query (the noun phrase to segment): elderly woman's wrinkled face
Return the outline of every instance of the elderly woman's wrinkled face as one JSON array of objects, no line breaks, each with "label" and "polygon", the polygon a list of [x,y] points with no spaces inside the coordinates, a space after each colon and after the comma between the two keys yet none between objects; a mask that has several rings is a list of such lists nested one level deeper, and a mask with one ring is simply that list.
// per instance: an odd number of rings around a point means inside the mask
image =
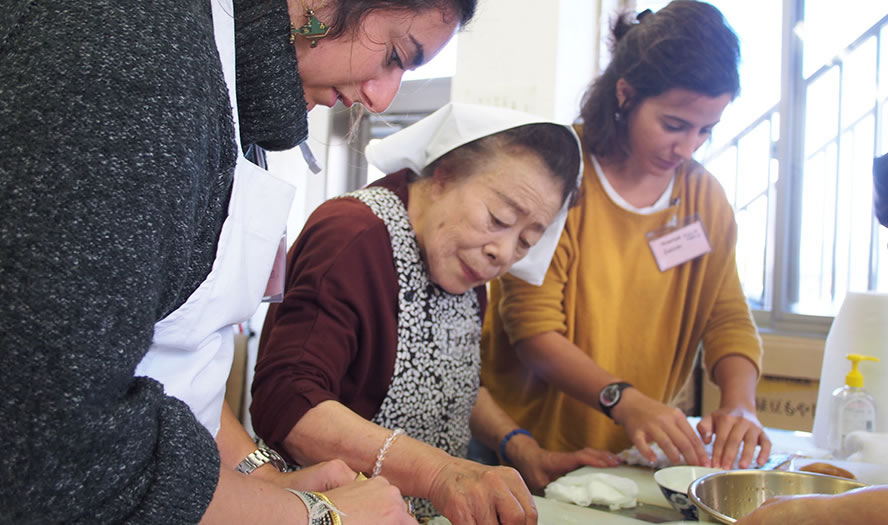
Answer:
[{"label": "elderly woman's wrinkled face", "polygon": [[450,293],[460,294],[506,273],[538,241],[561,207],[562,183],[552,175],[538,156],[531,153],[510,153],[500,154],[479,167],[474,174],[441,181],[437,170],[430,185],[431,203],[420,210],[420,220],[413,224],[433,282]]}]

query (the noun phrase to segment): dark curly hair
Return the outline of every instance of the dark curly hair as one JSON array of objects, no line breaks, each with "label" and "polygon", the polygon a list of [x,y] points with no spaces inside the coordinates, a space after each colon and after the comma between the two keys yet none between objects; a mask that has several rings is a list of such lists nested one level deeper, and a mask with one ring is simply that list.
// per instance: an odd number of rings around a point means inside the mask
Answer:
[{"label": "dark curly hair", "polygon": [[[738,66],[740,55],[738,38],[719,10],[710,4],[692,0],[674,0],[658,12],[645,11],[637,16],[627,13],[618,16],[611,27],[611,46],[612,58],[602,75],[593,82],[584,96],[580,114],[583,124],[583,143],[585,150],[599,156],[623,160],[628,156],[627,116],[645,99],[659,95],[671,89],[681,88],[713,97],[729,94],[734,98],[739,92]],[[617,81],[622,78],[633,88],[633,95],[620,106],[616,96]]]}]

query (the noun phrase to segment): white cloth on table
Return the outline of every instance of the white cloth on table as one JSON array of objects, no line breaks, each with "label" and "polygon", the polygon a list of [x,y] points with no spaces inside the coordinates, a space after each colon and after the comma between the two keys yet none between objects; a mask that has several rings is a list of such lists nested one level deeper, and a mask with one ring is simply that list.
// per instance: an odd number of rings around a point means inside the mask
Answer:
[{"label": "white cloth on table", "polygon": [[607,506],[612,510],[617,510],[623,508],[633,508],[637,505],[638,486],[633,480],[611,474],[601,473],[588,473],[590,474],[566,475],[548,484],[544,490],[546,498],[574,504],[585,507],[593,504]]}]

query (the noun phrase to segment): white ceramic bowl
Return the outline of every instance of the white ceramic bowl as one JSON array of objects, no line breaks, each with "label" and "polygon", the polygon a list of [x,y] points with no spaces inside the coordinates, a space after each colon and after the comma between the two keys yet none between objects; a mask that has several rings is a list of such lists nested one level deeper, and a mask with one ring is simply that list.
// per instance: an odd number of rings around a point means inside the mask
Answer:
[{"label": "white ceramic bowl", "polygon": [[691,483],[699,478],[712,473],[724,472],[720,469],[703,467],[699,466],[682,465],[667,467],[654,472],[654,478],[663,494],[673,507],[678,511],[688,520],[698,520],[697,509],[688,496],[688,489]]}]

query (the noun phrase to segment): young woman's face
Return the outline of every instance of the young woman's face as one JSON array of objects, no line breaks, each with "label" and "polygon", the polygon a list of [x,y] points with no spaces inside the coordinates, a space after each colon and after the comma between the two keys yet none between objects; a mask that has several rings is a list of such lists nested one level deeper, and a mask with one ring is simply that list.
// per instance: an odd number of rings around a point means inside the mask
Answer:
[{"label": "young woman's face", "polygon": [[458,295],[502,275],[536,243],[561,208],[562,183],[554,177],[537,155],[529,153],[503,153],[481,165],[475,173],[441,184],[436,173],[430,187],[430,203],[419,211],[420,219],[413,223],[422,252],[433,282],[448,292]]},{"label": "young woman's face", "polygon": [[[387,10],[374,11],[364,17],[354,37],[348,32],[336,39],[321,38],[315,48],[310,48],[310,40],[297,36],[294,44],[309,111],[316,105],[333,106],[340,99],[346,107],[359,102],[372,112],[385,111],[398,91],[403,73],[409,69],[414,69],[429,61],[449,40],[457,28],[457,16],[438,9],[431,9],[417,13]],[[291,19],[297,27],[306,22],[298,2],[291,9]],[[318,18],[324,21],[323,11],[318,11]]]},{"label": "young woman's face", "polygon": [[709,138],[712,128],[720,119],[723,111],[732,98],[730,94],[712,97],[676,87],[660,95],[643,100],[628,117],[628,136],[630,153],[628,162],[638,174],[671,176],[680,163],[691,158],[692,154]]}]

